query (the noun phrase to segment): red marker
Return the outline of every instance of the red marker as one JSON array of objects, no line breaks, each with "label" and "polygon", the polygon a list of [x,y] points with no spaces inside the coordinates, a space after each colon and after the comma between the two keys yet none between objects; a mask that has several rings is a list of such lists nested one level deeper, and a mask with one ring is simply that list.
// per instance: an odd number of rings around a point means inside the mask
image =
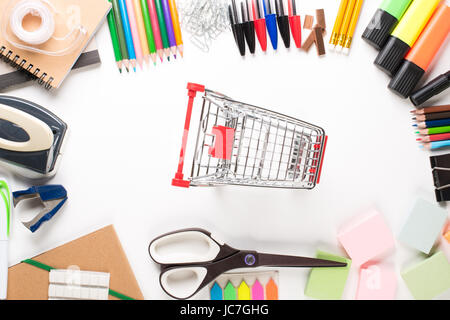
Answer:
[{"label": "red marker", "polygon": [[254,25],[256,34],[262,50],[264,53],[267,49],[267,41],[266,24],[265,22],[263,10],[259,0],[253,0],[252,3],[252,7],[254,19]]},{"label": "red marker", "polygon": [[301,18],[297,13],[296,0],[288,0],[289,21],[291,29],[291,32],[295,42],[297,48],[301,48]]}]

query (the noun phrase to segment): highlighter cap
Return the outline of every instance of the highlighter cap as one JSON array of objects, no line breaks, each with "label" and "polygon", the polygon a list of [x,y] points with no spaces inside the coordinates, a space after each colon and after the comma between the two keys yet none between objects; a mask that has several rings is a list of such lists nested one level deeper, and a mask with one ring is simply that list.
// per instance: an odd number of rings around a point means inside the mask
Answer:
[{"label": "highlighter cap", "polygon": [[434,79],[422,88],[415,92],[409,97],[411,101],[416,107],[421,105],[427,101],[434,96],[444,91],[450,87],[450,71],[445,72],[447,73],[441,75]]},{"label": "highlighter cap", "polygon": [[385,44],[398,21],[396,18],[389,13],[381,9],[377,9],[372,19],[362,35],[362,38],[369,44],[378,50],[380,50]]},{"label": "highlighter cap", "polygon": [[426,74],[424,70],[415,64],[407,60],[401,65],[399,70],[394,77],[390,82],[388,86],[391,90],[404,98],[408,98],[411,93],[415,88],[424,74]]},{"label": "highlighter cap", "polygon": [[391,35],[386,44],[380,52],[374,62],[374,64],[387,74],[392,77],[395,75],[401,64],[404,58],[410,49],[409,45],[401,40]]}]

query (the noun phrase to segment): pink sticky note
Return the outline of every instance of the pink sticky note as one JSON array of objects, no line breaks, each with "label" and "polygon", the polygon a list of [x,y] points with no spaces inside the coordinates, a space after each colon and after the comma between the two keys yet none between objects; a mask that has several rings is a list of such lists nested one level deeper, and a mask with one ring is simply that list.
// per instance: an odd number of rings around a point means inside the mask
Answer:
[{"label": "pink sticky note", "polygon": [[367,213],[358,217],[345,227],[341,229],[338,235],[338,239],[346,251],[353,261],[354,265],[361,265],[369,261],[382,256],[391,251],[395,246],[395,241],[393,235],[384,218],[377,210],[373,209]]},{"label": "pink sticky note", "polygon": [[367,264],[362,266],[360,270],[359,282],[356,297],[357,300],[393,300],[396,298],[397,282],[397,277],[394,269],[388,266],[377,264]]},{"label": "pink sticky note", "polygon": [[264,300],[264,289],[260,282],[257,280],[256,280],[252,288],[252,300]]}]

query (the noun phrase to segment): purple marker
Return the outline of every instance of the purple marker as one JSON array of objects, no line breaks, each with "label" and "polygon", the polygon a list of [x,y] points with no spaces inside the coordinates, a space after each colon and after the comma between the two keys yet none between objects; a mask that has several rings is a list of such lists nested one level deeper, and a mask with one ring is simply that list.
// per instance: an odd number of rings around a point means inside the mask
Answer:
[{"label": "purple marker", "polygon": [[169,5],[168,0],[161,0],[162,5],[165,19],[168,36],[170,46],[170,50],[176,59],[176,57],[177,46],[175,36],[172,19]]}]

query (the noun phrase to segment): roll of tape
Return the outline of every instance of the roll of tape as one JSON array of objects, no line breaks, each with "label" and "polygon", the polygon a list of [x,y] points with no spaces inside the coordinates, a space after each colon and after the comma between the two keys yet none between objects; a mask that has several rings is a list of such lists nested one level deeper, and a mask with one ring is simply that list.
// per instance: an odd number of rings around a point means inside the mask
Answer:
[{"label": "roll of tape", "polygon": [[[25,0],[20,2],[12,9],[10,17],[10,27],[15,36],[24,42],[30,45],[39,45],[45,43],[51,38],[55,31],[55,22],[53,14],[49,8],[45,4],[40,1],[32,0]],[[40,17],[41,21],[40,27],[34,31],[28,31],[23,28],[23,19],[29,14]]]}]

